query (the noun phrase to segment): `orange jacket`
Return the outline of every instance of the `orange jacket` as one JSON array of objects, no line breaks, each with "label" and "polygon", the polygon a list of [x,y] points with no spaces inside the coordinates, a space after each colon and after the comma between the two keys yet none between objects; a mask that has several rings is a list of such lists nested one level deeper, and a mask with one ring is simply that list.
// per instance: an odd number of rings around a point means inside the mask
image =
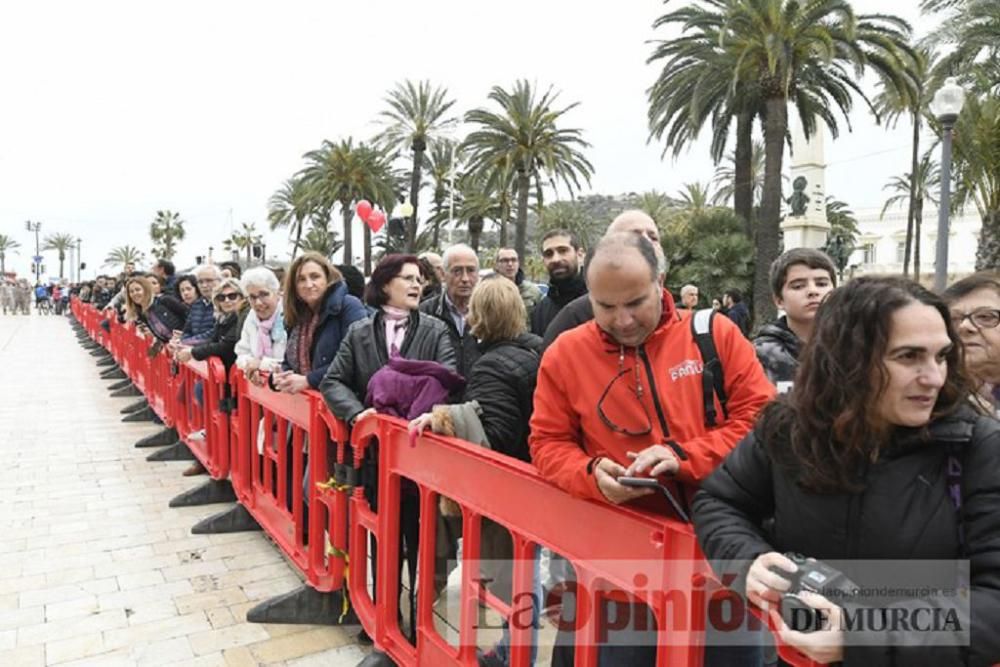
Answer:
[{"label": "orange jacket", "polygon": [[[712,429],[705,427],[701,356],[691,330],[691,311],[677,311],[668,292],[664,290],[664,311],[659,325],[643,344],[636,348],[622,348],[591,321],[561,335],[545,352],[539,369],[529,441],[532,461],[541,474],[575,496],[605,501],[590,468],[595,457],[607,457],[627,467],[631,463],[625,453],[672,441],[687,453],[675,478],[685,486],[687,497],[750,430],[760,409],[774,396],[774,390],[758,361],[753,346],[727,317],[713,318],[713,337],[724,374],[728,416]],[[602,405],[604,418],[633,434],[651,428],[647,435],[634,435],[613,431],[600,416],[597,403],[610,385]],[[637,382],[642,387],[641,398],[636,393]],[[721,419],[721,406],[717,405],[717,413]]]}]

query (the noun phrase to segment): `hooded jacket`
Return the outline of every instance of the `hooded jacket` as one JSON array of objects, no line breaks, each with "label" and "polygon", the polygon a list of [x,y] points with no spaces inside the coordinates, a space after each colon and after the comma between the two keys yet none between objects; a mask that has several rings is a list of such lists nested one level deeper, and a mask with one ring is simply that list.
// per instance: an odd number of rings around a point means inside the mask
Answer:
[{"label": "hooded jacket", "polygon": [[[320,308],[319,319],[315,331],[310,352],[311,370],[305,375],[311,389],[318,389],[348,330],[357,321],[366,319],[368,315],[364,306],[357,298],[350,295],[344,282],[339,281],[327,290]],[[284,361],[282,365],[283,370],[293,370],[297,372],[297,358],[298,325],[288,332]]]},{"label": "hooded jacket", "polygon": [[[938,419],[926,429],[897,428],[878,458],[858,472],[857,479],[864,491],[821,494],[804,489],[797,481],[796,465],[775,462],[770,452],[782,443],[765,444],[752,432],[703,484],[693,503],[695,529],[703,550],[720,575],[731,569],[736,578],[733,587],[743,592],[747,567],[757,556],[771,551],[797,552],[821,561],[834,561],[860,587],[884,585],[884,581],[867,581],[865,568],[853,563],[862,560],[952,560],[969,557],[971,577],[971,646],[927,646],[917,634],[906,637],[899,627],[892,633],[869,630],[872,646],[858,646],[850,640],[844,648],[844,666],[916,665],[988,665],[1000,662],[1000,635],[996,632],[1000,609],[1000,423],[963,406],[955,415]],[[961,515],[949,497],[947,469],[949,452],[961,461]],[[935,606],[934,595],[921,600],[897,601],[892,607]],[[849,600],[840,606],[850,610]]]},{"label": "hooded jacket", "polygon": [[548,291],[545,297],[541,299],[535,307],[531,319],[531,332],[539,336],[544,336],[546,329],[560,311],[569,303],[575,299],[587,293],[588,289],[582,271],[564,280],[551,280]]},{"label": "hooded jacket", "polygon": [[777,386],[781,387],[785,390],[790,389],[790,385],[794,380],[798,365],[798,359],[802,346],[802,342],[794,332],[788,327],[786,317],[782,317],[762,327],[753,342],[759,360],[769,380]]},{"label": "hooded jacket", "polygon": [[[718,317],[713,324],[713,337],[724,372],[729,414],[716,428],[705,427],[701,356],[691,330],[690,311],[677,311],[667,290],[663,291],[663,312],[658,327],[636,348],[620,346],[592,321],[564,333],[545,351],[539,372],[529,439],[532,460],[542,475],[574,495],[606,502],[591,471],[595,458],[604,456],[627,467],[631,461],[625,453],[672,442],[681,459],[676,478],[688,496],[750,429],[759,411],[774,393],[750,345],[733,323]],[[649,433],[640,436],[614,431],[600,414],[623,429],[639,432],[649,425]],[[609,391],[602,403],[602,394],[616,382],[619,391]],[[637,375],[644,390],[637,396],[635,382]]]}]

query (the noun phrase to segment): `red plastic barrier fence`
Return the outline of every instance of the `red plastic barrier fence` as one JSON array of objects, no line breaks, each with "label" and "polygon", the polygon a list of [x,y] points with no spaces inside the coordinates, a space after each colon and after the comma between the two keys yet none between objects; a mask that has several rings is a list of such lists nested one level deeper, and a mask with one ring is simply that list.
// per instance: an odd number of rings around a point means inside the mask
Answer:
[{"label": "red plastic barrier fence", "polygon": [[[330,464],[327,454],[331,435],[341,439],[344,431],[336,426],[332,429],[324,419],[325,405],[320,395],[312,391],[289,395],[251,384],[242,373],[234,373],[238,397],[236,439],[234,450],[232,482],[238,499],[304,575],[309,585],[321,592],[339,590],[343,585],[346,552],[347,494],[333,482],[328,483]],[[308,469],[309,479],[303,482]]]},{"label": "red plastic barrier fence", "polygon": [[[212,357],[203,361],[191,360],[179,366],[177,375],[167,388],[178,386],[173,415],[178,435],[208,472],[214,480],[228,479],[230,470],[230,415],[235,405],[227,390],[228,384],[224,367],[220,359]],[[140,350],[139,355],[145,358],[147,354]]]}]

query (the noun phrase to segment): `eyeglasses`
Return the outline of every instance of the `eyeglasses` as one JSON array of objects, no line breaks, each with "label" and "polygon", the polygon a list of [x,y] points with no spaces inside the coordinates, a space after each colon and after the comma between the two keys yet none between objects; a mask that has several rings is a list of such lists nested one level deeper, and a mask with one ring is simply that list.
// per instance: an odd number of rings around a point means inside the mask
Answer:
[{"label": "eyeglasses", "polygon": [[214,299],[217,303],[221,303],[226,301],[230,301],[235,302],[242,298],[241,294],[237,292],[231,292],[220,294],[215,296]]},{"label": "eyeglasses", "polygon": [[[648,410],[642,400],[644,393],[638,364],[633,367],[635,389],[628,387],[627,374],[628,370],[624,368],[624,349],[620,347],[619,362],[619,371],[603,391],[597,403],[597,411],[602,423],[614,432],[630,436],[644,436],[652,432],[652,420]],[[621,426],[614,422],[606,413],[604,409],[604,403],[616,385],[623,387],[629,398],[635,397],[644,414],[646,426],[637,429],[633,429]]]},{"label": "eyeglasses", "polygon": [[266,291],[258,294],[252,294],[252,293],[248,295],[248,299],[252,302],[257,301],[263,301],[271,297],[271,293]]},{"label": "eyeglasses", "polygon": [[422,286],[425,282],[422,276],[416,275],[399,275],[395,277],[409,284],[414,285],[418,285]]},{"label": "eyeglasses", "polygon": [[461,266],[449,269],[449,273],[455,277],[459,277],[465,274],[470,275],[474,275],[478,274],[478,268],[473,266],[465,267],[459,267]]},{"label": "eyeglasses", "polygon": [[499,264],[513,264],[518,262],[518,258],[515,257],[511,258],[504,258],[498,259],[495,261]]},{"label": "eyeglasses", "polygon": [[198,279],[197,282],[199,285],[212,284],[219,282],[219,279],[215,278],[210,278],[206,279]]},{"label": "eyeglasses", "polygon": [[968,313],[963,313],[955,311],[951,312],[951,320],[953,325],[956,329],[960,327],[966,319],[969,319],[973,326],[979,329],[989,329],[996,328],[1000,323],[1000,309],[980,308]]}]

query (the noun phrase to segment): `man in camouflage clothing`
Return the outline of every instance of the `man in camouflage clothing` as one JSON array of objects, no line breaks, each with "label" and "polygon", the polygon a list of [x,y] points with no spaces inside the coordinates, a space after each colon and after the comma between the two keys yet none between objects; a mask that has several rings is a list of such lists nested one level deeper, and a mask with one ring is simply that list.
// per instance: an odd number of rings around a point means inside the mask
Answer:
[{"label": "man in camouflage clothing", "polygon": [[792,387],[797,369],[800,350],[812,333],[815,316],[820,304],[828,293],[836,287],[836,273],[833,263],[825,253],[811,248],[797,248],[785,252],[772,263],[769,276],[775,305],[786,312],[784,316],[764,326],[754,340],[757,355],[769,379],[781,394],[789,391]]}]

